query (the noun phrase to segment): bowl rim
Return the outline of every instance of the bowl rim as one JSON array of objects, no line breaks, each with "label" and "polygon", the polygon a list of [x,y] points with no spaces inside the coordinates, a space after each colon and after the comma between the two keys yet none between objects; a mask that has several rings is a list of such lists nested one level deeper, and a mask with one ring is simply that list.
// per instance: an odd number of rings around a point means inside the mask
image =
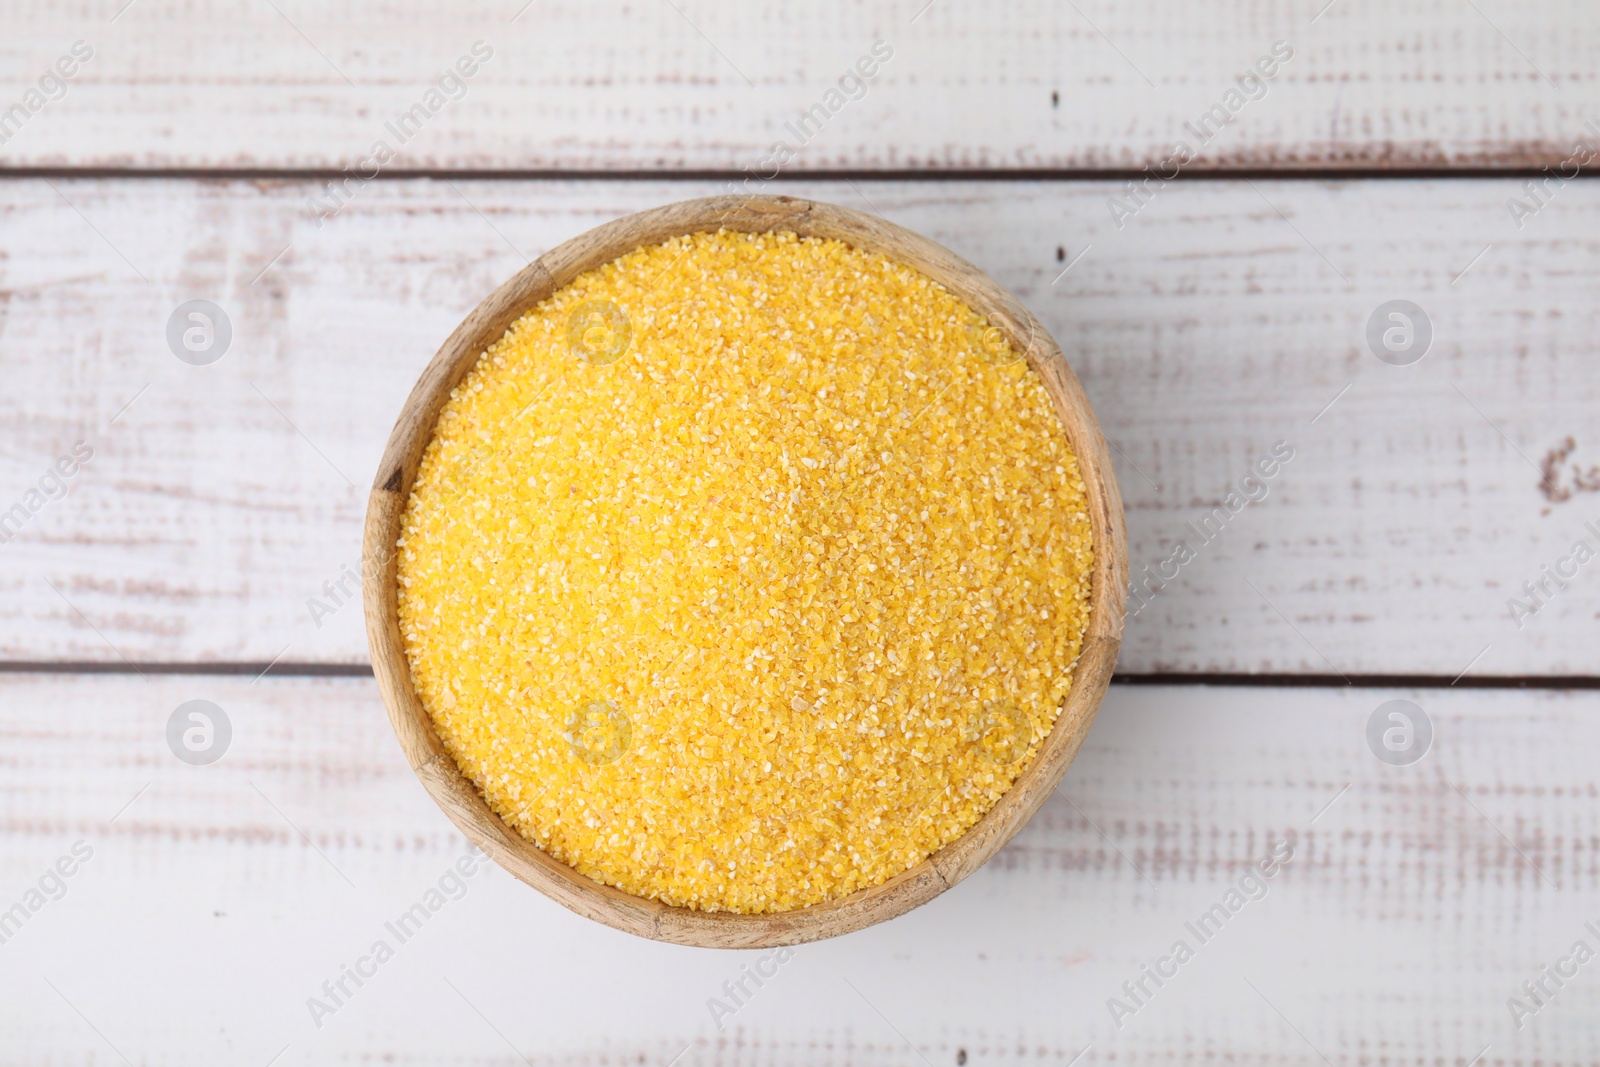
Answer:
[{"label": "bowl rim", "polygon": [[[373,668],[389,719],[410,766],[432,798],[466,837],[517,878],[579,914],[626,932],[671,943],[718,948],[760,948],[790,945],[840,935],[896,917],[937,896],[976,870],[1016,834],[1054,790],[1083,742],[1111,678],[1120,644],[1127,593],[1127,552],[1122,503],[1106,441],[1085,394],[1056,342],[1020,301],[979,269],[930,239],[881,218],[847,208],[797,197],[732,195],[681,201],[609,221],[558,245],[515,274],[475,307],[440,347],[414,385],[390,434],[370,492],[361,546],[364,612]],[[754,915],[686,908],[644,898],[593,880],[521,836],[495,813],[442,744],[415,689],[398,624],[396,544],[419,462],[450,392],[517,318],[580,274],[635,249],[682,235],[723,229],[745,232],[791,231],[802,236],[833,238],[915,268],[958,295],[1004,334],[1039,373],[1076,455],[1086,491],[1095,551],[1088,622],[1071,689],[1034,759],[989,811],[960,837],[898,876],[837,899],[790,911]]]}]

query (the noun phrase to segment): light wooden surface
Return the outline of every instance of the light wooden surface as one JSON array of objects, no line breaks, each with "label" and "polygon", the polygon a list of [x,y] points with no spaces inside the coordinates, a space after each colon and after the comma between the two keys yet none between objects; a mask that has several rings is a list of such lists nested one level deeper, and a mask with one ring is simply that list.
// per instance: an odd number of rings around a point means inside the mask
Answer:
[{"label": "light wooden surface", "polygon": [[358,163],[385,132],[474,41],[485,40],[495,54],[404,148],[394,168],[741,170],[758,166],[786,130],[881,39],[894,51],[861,98],[845,102],[791,163],[793,168],[1141,168],[1165,157],[1188,123],[1222,100],[1236,78],[1281,39],[1296,50],[1263,97],[1246,105],[1201,154],[1196,167],[1538,166],[1563,159],[1595,114],[1594,73],[1600,61],[1592,6],[1581,0],[1516,5],[1508,0],[1239,0],[1192,6],[1149,0],[978,4],[939,0],[832,0],[800,9],[774,3],[477,0],[444,6],[387,0],[375,4],[140,0],[116,16],[126,0],[15,6],[0,45],[0,81],[14,99],[79,38],[96,50],[63,98],[44,107],[0,152],[3,166],[337,168]]},{"label": "light wooden surface", "polygon": [[[467,846],[418,786],[394,742],[372,680],[50,677],[0,677],[0,750],[6,753],[0,875],[5,906],[79,838],[95,856],[0,952],[0,1021],[8,1062],[120,1063],[84,1016],[133,1064],[265,1063],[288,1044],[280,1064],[363,1062],[502,1064],[520,1062],[503,1036],[532,1064],[666,1063],[693,1040],[681,1064],[910,1064],[949,1064],[964,1047],[972,1064],[1065,1063],[1092,1042],[1081,1063],[1186,1063],[1202,1053],[1228,1063],[1467,1063],[1488,1043],[1484,1064],[1583,1065],[1600,1045],[1600,991],[1588,969],[1518,1033],[1504,1001],[1567,951],[1596,915],[1595,747],[1600,744],[1600,694],[1115,687],[1061,793],[987,867],[925,907],[863,933],[802,947],[718,1034],[705,1002],[763,954],[684,949],[629,937],[576,917],[498,870],[478,875],[319,1030],[305,1002],[424,894]],[[1366,748],[1362,729],[1373,707],[1394,695],[1418,700],[1437,727],[1434,751],[1409,769],[1381,765]],[[217,701],[234,722],[233,747],[211,768],[183,767],[169,756],[161,734],[171,708],[193,697]],[[1297,855],[1208,945],[1184,930],[1280,839],[1293,839]],[[1105,1001],[1181,937],[1197,956],[1119,1031]]]},{"label": "light wooden surface", "polygon": [[[1519,629],[1506,603],[1600,520],[1600,492],[1549,500],[1537,465],[1570,435],[1578,446],[1564,466],[1600,464],[1595,251],[1600,195],[1588,182],[1567,187],[1519,233],[1503,210],[1517,183],[1487,180],[1290,182],[1225,180],[1169,187],[1118,231],[1104,209],[1111,183],[802,183],[795,191],[879,211],[976,263],[1025,301],[1068,352],[1110,440],[1126,505],[1133,572],[1157,563],[1279,439],[1297,449],[1262,502],[1249,506],[1127,625],[1122,671],[1365,674],[1583,675],[1596,673],[1594,575],[1586,571]],[[711,183],[414,181],[374,184],[320,231],[300,210],[307,183],[29,179],[6,183],[0,269],[5,298],[1,466],[11,503],[79,437],[95,444],[96,459],[0,553],[0,654],[11,660],[366,662],[358,608],[314,620],[306,602],[358,561],[363,495],[401,402],[434,349],[473,305],[529,258],[606,219],[706,191]],[[194,296],[219,301],[234,321],[232,350],[216,365],[192,368],[172,357],[162,334],[171,309]],[[1370,312],[1395,296],[1419,301],[1436,324],[1432,351],[1410,368],[1379,363],[1362,336]]]},{"label": "light wooden surface", "polygon": [[[1600,674],[1596,562],[1518,626],[1507,603],[1600,524],[1600,396],[1595,301],[1600,204],[1591,182],[1524,184],[1599,136],[1600,19],[1584,0],[1237,0],[1198,6],[1137,2],[656,3],[330,4],[70,0],[8,9],[0,42],[0,116],[81,39],[95,54],[0,150],[0,516],[82,439],[95,455],[0,551],[0,662],[45,670],[0,674],[0,917],[79,839],[95,856],[0,949],[0,1059],[9,1064],[458,1063],[750,1065],[1245,1064],[1584,1065],[1600,1051],[1593,963],[1518,1031],[1506,1005],[1597,923],[1596,690],[1463,690],[1454,677],[1590,686]],[[573,916],[496,869],[480,874],[319,1030],[305,1004],[428,891],[467,846],[408,771],[369,678],[252,677],[267,663],[358,671],[367,663],[358,603],[324,591],[359,566],[361,510],[389,427],[430,354],[469,309],[528,260],[600,222],[669,201],[725,192],[881,38],[895,53],[783,167],[778,190],[874,211],[951,247],[1019,295],[1064,346],[1114,447],[1135,570],[1157,563],[1281,439],[1296,456],[1127,626],[1120,671],[1309,682],[1291,687],[1116,686],[1059,794],[989,863],[949,893],[892,923],[801,949],[719,1033],[706,1004],[761,957],[636,940]],[[1295,837],[1297,858],[1119,1030],[1106,1005],[1281,837]],[[309,204],[479,39],[495,53],[347,206],[320,224]],[[1173,181],[1140,206],[1123,179],[1154,163],[1279,39],[1296,54]],[[1375,705],[1406,695],[1433,714],[1436,748],[1409,769],[1380,764],[1362,737]],[[226,706],[236,733],[227,757],[207,769],[179,764],[162,737],[171,710],[194,697]],[[189,298],[218,301],[235,327],[229,355],[208,368],[179,363],[163,338],[172,309]],[[1437,336],[1416,366],[1382,364],[1363,339],[1372,311],[1395,298],[1423,306]],[[232,676],[150,674],[154,662],[232,671]],[[1373,686],[1371,675],[1432,677],[1430,689]]]}]

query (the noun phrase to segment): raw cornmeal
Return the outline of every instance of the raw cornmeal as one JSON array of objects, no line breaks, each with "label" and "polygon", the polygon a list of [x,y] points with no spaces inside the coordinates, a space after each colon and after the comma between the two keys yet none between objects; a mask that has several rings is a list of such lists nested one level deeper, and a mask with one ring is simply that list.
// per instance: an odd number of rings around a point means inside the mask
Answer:
[{"label": "raw cornmeal", "polygon": [[534,843],[593,879],[673,905],[751,913],[798,909],[886,881],[957,838],[993,806],[1035,754],[1068,691],[1088,617],[1092,532],[1077,463],[1038,375],[963,302],[913,269],[831,240],[722,231],[640,249],[578,278],[517,321],[452,393],[422,461],[400,538],[400,624],[419,694],[447,748],[498,814]]}]

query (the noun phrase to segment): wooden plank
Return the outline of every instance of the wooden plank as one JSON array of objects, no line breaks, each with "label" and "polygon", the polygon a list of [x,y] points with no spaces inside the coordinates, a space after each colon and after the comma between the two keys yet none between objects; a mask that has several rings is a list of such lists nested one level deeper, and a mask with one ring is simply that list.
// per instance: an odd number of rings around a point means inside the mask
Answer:
[{"label": "wooden plank", "polygon": [[[693,951],[631,938],[573,916],[496,870],[476,874],[403,945],[386,929],[448,871],[466,847],[405,767],[368,680],[9,676],[0,679],[0,905],[8,908],[80,839],[93,854],[0,948],[0,1023],[13,1061],[100,1063],[178,1063],[278,1062],[514,1062],[582,1064],[684,1061],[697,1064],[919,1062],[899,1034],[932,1063],[1065,1062],[1090,1045],[1081,1063],[1236,1063],[1468,1062],[1487,1044],[1485,1063],[1586,1064],[1600,1043],[1600,991],[1589,965],[1518,1031],[1505,1001],[1585,938],[1595,907],[1600,693],[1116,687],[1063,789],[993,862],[949,893],[892,924],[803,948],[718,1031],[706,1002],[763,954]],[[1394,697],[1420,701],[1435,728],[1432,750],[1410,767],[1381,764],[1367,747],[1364,727],[1376,705]],[[165,724],[177,704],[206,698],[226,709],[234,735],[219,763],[187,767],[167,750]],[[1281,841],[1295,853],[1255,894],[1202,943],[1188,928]],[[317,1027],[305,1002],[383,938],[396,954]],[[1195,956],[1116,1027],[1106,1002],[1181,939]]]},{"label": "wooden plank", "polygon": [[[359,163],[379,138],[400,154],[390,168],[685,170],[758,168],[781,139],[797,152],[790,169],[1144,168],[1166,158],[1179,138],[1200,152],[1195,168],[1542,166],[1565,158],[1594,115],[1588,79],[1600,62],[1596,8],[1582,0],[1532,4],[1435,0],[1235,0],[1184,11],[1158,1],[979,4],[904,0],[888,6],[829,0],[798,15],[783,5],[482,0],[440,8],[411,0],[366,4],[104,3],[75,0],[12,12],[0,51],[3,108],[22,102],[77,40],[94,51],[26,120],[0,150],[6,167],[335,168]],[[414,107],[476,40],[494,50],[490,59],[401,140],[385,127]],[[1228,89],[1280,40],[1294,53],[1274,78],[1229,112]],[[880,39],[893,55],[852,98],[827,96]],[[1216,105],[1230,121],[1208,144],[1185,129]],[[818,130],[786,130],[816,104],[828,109]]]},{"label": "wooden plank", "polygon": [[[1117,450],[1134,573],[1143,584],[1186,537],[1197,555],[1128,622],[1122,671],[1475,675],[1593,674],[1596,628],[1593,567],[1541,597],[1541,611],[1516,620],[1507,602],[1600,524],[1600,494],[1574,489],[1600,459],[1594,251],[1600,196],[1588,183],[1566,188],[1518,231],[1504,209],[1513,181],[1201,182],[1168,186],[1118,230],[1105,205],[1118,186],[1102,183],[823,183],[804,192],[876,210],[949,246],[1016,291],[1063,344]],[[321,230],[301,212],[305,182],[25,180],[0,185],[0,369],[1,513],[20,501],[80,439],[96,454],[0,551],[0,656],[13,661],[366,662],[358,607],[338,604],[340,576],[357,568],[363,493],[405,394],[438,343],[482,296],[531,257],[609,217],[714,190],[710,183],[377,182]],[[1367,350],[1365,325],[1379,304],[1402,296],[1425,305],[1436,337],[1421,363],[1390,367]],[[173,357],[163,331],[177,304],[196,297],[220,302],[234,325],[231,349],[213,366],[191,366]],[[1192,531],[1280,440],[1296,455],[1208,545]],[[1559,491],[1541,491],[1540,461],[1571,437],[1578,447],[1560,464]],[[338,610],[314,620],[311,597]]]}]

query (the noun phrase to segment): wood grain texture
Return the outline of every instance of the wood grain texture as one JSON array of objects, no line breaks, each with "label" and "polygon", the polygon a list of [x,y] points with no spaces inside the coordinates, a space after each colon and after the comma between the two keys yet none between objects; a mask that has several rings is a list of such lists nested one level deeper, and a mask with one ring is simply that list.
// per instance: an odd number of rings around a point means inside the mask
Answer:
[{"label": "wood grain texture", "polygon": [[[8,1061],[95,1064],[140,1064],[265,1063],[288,1046],[279,1064],[363,1062],[593,1065],[646,1062],[731,1065],[956,1064],[1065,1063],[1090,1045],[1080,1064],[1183,1064],[1202,1053],[1221,1062],[1319,1065],[1468,1063],[1487,1044],[1482,1064],[1586,1065],[1600,1045],[1600,988],[1590,964],[1519,1031],[1504,1002],[1581,939],[1597,912],[1600,694],[1115,687],[1060,791],[994,860],[937,900],[886,925],[797,949],[719,1032],[706,1003],[767,955],[688,949],[631,938],[573,915],[494,868],[474,875],[402,945],[386,927],[434,888],[467,845],[419,786],[394,742],[372,680],[10,676],[0,677],[0,905],[8,909],[78,839],[94,856],[0,948],[0,1022]],[[1394,696],[1420,701],[1437,731],[1432,751],[1413,767],[1384,766],[1367,749],[1363,728],[1375,705]],[[231,718],[235,738],[220,763],[183,766],[167,751],[163,727],[180,701],[213,699]],[[1186,930],[1279,841],[1293,842],[1294,857],[1204,945]],[[1181,938],[1196,955],[1118,1029],[1105,1002]],[[396,953],[317,1028],[305,1002],[381,939]]]},{"label": "wood grain texture", "polygon": [[[668,204],[606,223],[566,241],[523,269],[474,307],[431,360],[395,422],[371,488],[363,535],[363,597],[369,649],[379,690],[409,765],[459,830],[513,874],[579,914],[637,936],[706,948],[772,948],[840,936],[898,916],[938,896],[989,860],[1047,800],[1081,746],[1112,676],[1124,620],[1127,591],[1127,549],[1122,508],[1109,449],[1089,403],[1060,349],[1037,320],[992,278],[936,243],[880,217],[841,206],[791,197],[741,196],[704,198]],[[745,233],[785,233],[838,241],[915,269],[953,293],[994,328],[1040,377],[1079,468],[1094,546],[1086,630],[1071,687],[1048,736],[1005,795],[958,839],[881,884],[796,911],[745,916],[672,906],[602,885],[550,857],[504,822],[448,755],[419,696],[400,629],[396,551],[419,466],[448,398],[484,354],[523,313],[581,277],[640,247],[722,228]]]},{"label": "wood grain texture", "polygon": [[[833,0],[799,10],[773,3],[476,0],[446,7],[410,1],[246,4],[231,0],[121,5],[76,0],[10,11],[0,59],[7,108],[79,39],[96,49],[63,98],[44,105],[0,151],[5,166],[180,168],[340,168],[363,160],[379,138],[400,152],[393,168],[684,170],[758,168],[779,139],[799,150],[790,169],[1142,168],[1164,159],[1184,132],[1280,39],[1296,50],[1282,72],[1202,151],[1196,167],[1538,167],[1564,159],[1595,113],[1595,70],[1600,67],[1600,14],[1585,0],[1519,5],[1506,0],[1266,0],[1177,7],[1154,0],[1067,4]],[[461,98],[444,106],[404,143],[385,130],[479,39],[495,50]],[[894,51],[859,99],[847,100],[807,139],[785,129],[825,96],[879,38]]]},{"label": "wood grain texture", "polygon": [[[1296,456],[1126,627],[1120,670],[1257,673],[1594,674],[1596,571],[1584,569],[1519,628],[1507,604],[1600,522],[1600,493],[1576,490],[1577,474],[1600,463],[1594,291],[1600,192],[1584,182],[1561,189],[1519,231],[1505,210],[1518,182],[1176,182],[1118,229],[1106,205],[1119,186],[1099,183],[817,183],[808,195],[878,211],[982,267],[1034,311],[1067,353],[1111,442],[1126,503],[1132,571],[1157,566],[1280,439]],[[716,188],[694,182],[408,182],[374,184],[320,230],[301,208],[311,186],[298,182],[58,180],[6,182],[0,229],[0,475],[6,511],[80,438],[96,456],[0,550],[0,655],[13,661],[366,662],[356,587],[363,497],[391,424],[432,352],[470,308],[535,255],[607,219]],[[164,325],[181,300],[216,299],[233,319],[232,349],[208,368],[181,364],[166,347]],[[1408,368],[1379,363],[1363,339],[1373,309],[1394,297],[1421,303],[1436,333],[1427,358]],[[1541,461],[1570,436],[1577,444],[1558,472],[1565,500],[1543,491]]]}]

